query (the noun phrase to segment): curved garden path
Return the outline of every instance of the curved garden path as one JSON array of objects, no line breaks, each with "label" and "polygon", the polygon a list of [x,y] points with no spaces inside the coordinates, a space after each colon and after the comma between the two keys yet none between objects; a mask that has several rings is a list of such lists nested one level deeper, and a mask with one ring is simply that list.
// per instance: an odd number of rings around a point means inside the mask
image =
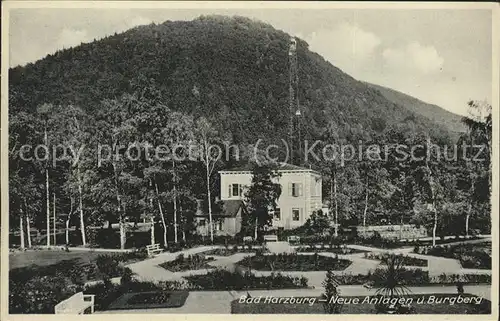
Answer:
[{"label": "curved garden path", "polygon": [[[148,259],[128,265],[128,266],[135,274],[137,279],[144,281],[151,281],[155,282],[162,281],[182,280],[183,277],[196,274],[205,274],[210,270],[206,269],[178,272],[171,272],[159,266],[161,263],[174,260],[180,254],[186,256],[204,252],[223,247],[214,245],[215,246],[203,246],[172,253],[167,252],[159,254],[153,258]],[[443,273],[450,274],[487,274],[491,275],[491,270],[479,269],[464,269],[458,260],[448,258],[412,253],[414,247],[405,247],[394,249],[385,249],[359,245],[346,245],[350,248],[376,253],[390,253],[407,255],[413,257],[428,260],[428,267],[417,267],[421,269],[429,271],[429,276],[438,276]],[[373,260],[364,258],[364,253],[356,253],[345,255],[337,255],[341,259],[345,259],[349,260],[353,263],[343,271],[334,271],[335,274],[366,274],[375,270],[381,263],[377,260]],[[247,256],[255,254],[249,253],[237,253],[230,256],[219,256],[211,255],[216,259],[208,264],[216,267],[225,268],[230,270],[234,269],[234,264]],[[325,271],[311,271],[309,272],[297,271],[280,272],[285,275],[296,276],[304,276],[308,278],[310,286],[320,288],[325,276]],[[491,237],[474,240],[465,240],[446,244],[451,245],[461,243],[478,243],[491,240]],[[270,275],[271,271],[257,271],[253,270],[252,272],[257,275]],[[337,254],[326,252],[320,252],[319,255],[334,257]],[[303,253],[297,253],[300,255],[308,255]]]}]

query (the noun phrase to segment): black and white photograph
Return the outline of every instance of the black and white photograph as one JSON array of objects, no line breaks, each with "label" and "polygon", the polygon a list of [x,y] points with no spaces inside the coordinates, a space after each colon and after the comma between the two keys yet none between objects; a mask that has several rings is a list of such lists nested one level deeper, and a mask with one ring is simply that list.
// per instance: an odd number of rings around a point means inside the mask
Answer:
[{"label": "black and white photograph", "polygon": [[2,230],[2,318],[13,321],[18,315],[94,314],[104,318],[163,315],[180,316],[247,314],[304,315],[383,318],[393,314],[436,319],[458,319],[464,315],[475,315],[474,321],[498,319],[498,73],[499,7],[491,3],[424,4],[315,2],[131,2],[7,1],[2,3],[2,106],[1,110]]}]

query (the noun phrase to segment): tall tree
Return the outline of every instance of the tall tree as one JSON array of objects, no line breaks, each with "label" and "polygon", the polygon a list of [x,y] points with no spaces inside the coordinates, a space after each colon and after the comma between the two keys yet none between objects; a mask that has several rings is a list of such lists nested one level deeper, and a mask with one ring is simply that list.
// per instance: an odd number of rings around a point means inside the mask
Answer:
[{"label": "tall tree", "polygon": [[44,104],[38,107],[37,111],[43,121],[43,143],[46,148],[46,153],[47,151],[45,166],[44,170],[45,174],[45,182],[46,204],[46,215],[47,247],[51,246],[50,245],[50,203],[49,180],[50,174],[49,176],[50,159],[51,161],[50,154],[49,135],[48,133],[50,125],[50,115],[54,107],[52,104]]},{"label": "tall tree", "polygon": [[[465,234],[469,237],[469,221],[471,216],[474,211],[474,207],[478,207],[479,203],[488,202],[491,196],[491,161],[492,149],[491,145],[492,135],[492,108],[488,103],[477,101],[468,101],[469,111],[469,116],[463,117],[462,122],[468,127],[468,132],[461,137],[461,141],[465,147],[464,154],[467,156],[461,160],[464,165],[469,183],[469,189],[467,193],[469,200],[466,212],[465,227]],[[481,192],[480,188],[482,180],[488,182],[488,192],[486,196]],[[483,150],[476,150],[479,148]]]},{"label": "tall tree", "polygon": [[258,239],[259,233],[263,231],[264,226],[269,226],[272,222],[272,218],[271,211],[275,210],[277,206],[277,201],[281,194],[281,185],[275,181],[280,176],[272,164],[267,164],[265,165],[254,165],[252,171],[252,178],[251,185],[245,195],[248,208],[248,212],[254,224],[254,239]]},{"label": "tall tree", "polygon": [[213,231],[212,208],[211,178],[216,165],[222,155],[219,155],[217,145],[219,138],[218,133],[206,118],[202,117],[196,120],[196,135],[197,143],[199,144],[198,149],[201,152],[199,156],[205,167],[207,194],[209,221],[209,228],[211,241],[213,242],[214,238]]},{"label": "tall tree", "polygon": [[170,116],[168,123],[165,125],[164,134],[166,140],[169,144],[172,152],[170,173],[171,173],[173,186],[171,196],[172,196],[174,225],[174,242],[178,243],[178,224],[179,216],[178,210],[179,186],[178,188],[180,174],[188,168],[184,165],[188,161],[189,153],[188,149],[190,144],[195,140],[195,134],[193,131],[194,123],[192,117],[183,114],[178,112],[173,112]]}]

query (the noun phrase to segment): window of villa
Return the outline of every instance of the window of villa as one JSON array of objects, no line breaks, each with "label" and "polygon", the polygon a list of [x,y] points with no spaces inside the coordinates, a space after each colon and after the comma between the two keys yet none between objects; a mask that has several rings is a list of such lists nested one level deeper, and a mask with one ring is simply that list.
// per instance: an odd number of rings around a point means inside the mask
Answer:
[{"label": "window of villa", "polygon": [[292,209],[292,220],[295,221],[299,221],[300,219],[300,209],[296,208]]},{"label": "window of villa", "polygon": [[242,195],[242,188],[243,186],[239,184],[232,184],[230,185],[229,186],[229,196],[232,197],[238,197]]},{"label": "window of villa", "polygon": [[302,184],[300,183],[290,183],[289,188],[289,192],[290,196],[299,197],[297,196],[302,196]]},{"label": "window of villa", "polygon": [[281,212],[280,208],[276,208],[274,211],[274,219],[279,221],[280,219],[281,221]]}]

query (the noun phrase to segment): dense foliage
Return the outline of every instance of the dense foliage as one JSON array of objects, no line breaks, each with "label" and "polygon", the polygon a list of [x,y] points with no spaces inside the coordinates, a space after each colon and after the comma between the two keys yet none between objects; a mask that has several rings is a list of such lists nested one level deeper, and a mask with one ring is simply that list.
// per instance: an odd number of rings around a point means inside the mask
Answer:
[{"label": "dense foliage", "polygon": [[456,259],[459,260],[463,268],[480,269],[491,269],[492,265],[491,243],[487,244],[483,243],[477,244],[467,244],[445,245],[434,247],[415,247],[414,252],[420,254],[431,255]]},{"label": "dense foliage", "polygon": [[[60,232],[66,225],[77,228],[84,246],[93,238],[88,226],[118,225],[120,247],[125,248],[135,222],[145,221],[160,224],[162,246],[194,239],[194,218],[197,198],[205,199],[204,206],[211,216],[219,190],[217,170],[237,164],[235,155],[210,163],[208,145],[255,144],[258,139],[279,144],[287,136],[288,112],[288,57],[289,35],[266,24],[245,18],[210,16],[188,21],[168,22],[139,27],[96,41],[60,51],[37,62],[9,70],[9,188],[10,228],[20,230],[21,246],[31,245],[33,226],[39,231],[50,229],[54,215]],[[490,224],[491,166],[491,117],[466,118],[467,133],[459,141],[485,145],[486,162],[440,159],[399,161],[393,143],[419,147],[417,155],[429,154],[431,143],[446,147],[454,143],[445,129],[432,121],[388,100],[378,91],[352,78],[309,50],[307,43],[299,39],[297,52],[299,64],[299,96],[302,109],[302,139],[310,141],[321,140],[319,148],[331,144],[354,144],[366,152],[372,143],[390,148],[380,161],[353,160],[345,164],[334,161],[310,159],[302,164],[319,170],[324,178],[323,193],[329,200],[335,223],[345,226],[385,222],[422,224],[438,236],[442,234],[469,234],[469,230],[478,229],[489,235]],[[157,161],[144,156],[147,146],[164,145],[171,150],[178,144],[195,143],[203,147],[198,159]],[[36,146],[43,143],[49,150],[46,159],[26,161],[20,158],[21,145]],[[258,191],[249,197],[258,226],[264,227],[270,217],[258,200],[263,194]],[[324,219],[314,219],[304,228],[311,232],[326,227]],[[485,106],[471,102],[471,110],[482,110]],[[157,235],[151,230],[151,242],[159,242]],[[98,162],[97,156],[113,156]],[[110,150],[99,149],[105,144]]]}]

